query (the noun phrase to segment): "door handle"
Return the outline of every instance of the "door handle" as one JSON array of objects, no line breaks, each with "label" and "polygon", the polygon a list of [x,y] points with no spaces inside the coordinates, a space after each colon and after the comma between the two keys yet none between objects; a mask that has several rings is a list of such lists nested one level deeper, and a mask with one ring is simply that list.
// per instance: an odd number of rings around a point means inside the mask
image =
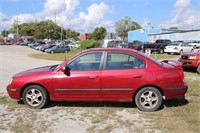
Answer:
[{"label": "door handle", "polygon": [[96,79],[96,76],[90,76],[89,79]]},{"label": "door handle", "polygon": [[143,76],[141,75],[134,75],[133,78],[141,78]]}]

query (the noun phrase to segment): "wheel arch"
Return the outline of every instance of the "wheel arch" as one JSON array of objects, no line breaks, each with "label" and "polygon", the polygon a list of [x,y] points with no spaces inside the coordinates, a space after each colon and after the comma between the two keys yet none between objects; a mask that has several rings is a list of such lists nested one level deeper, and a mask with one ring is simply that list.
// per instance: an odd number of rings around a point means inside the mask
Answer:
[{"label": "wheel arch", "polygon": [[24,85],[21,90],[20,94],[20,98],[22,98],[23,93],[25,89],[25,88],[31,85],[37,85],[42,87],[46,90],[48,98],[50,99],[50,96],[48,91],[43,85],[36,83],[29,83],[25,85]]},{"label": "wheel arch", "polygon": [[135,102],[135,97],[139,90],[140,91],[142,88],[147,87],[153,87],[159,90],[163,98],[164,94],[163,90],[159,87],[155,85],[145,85],[140,87],[139,87],[135,92],[133,96],[133,102]]}]

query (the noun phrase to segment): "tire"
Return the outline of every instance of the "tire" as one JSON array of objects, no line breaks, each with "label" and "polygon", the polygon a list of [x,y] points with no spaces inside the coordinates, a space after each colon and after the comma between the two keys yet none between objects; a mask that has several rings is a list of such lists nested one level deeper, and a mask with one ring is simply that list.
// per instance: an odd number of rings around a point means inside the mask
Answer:
[{"label": "tire", "polygon": [[197,73],[200,74],[200,63],[197,68]]},{"label": "tire", "polygon": [[160,48],[159,51],[160,54],[163,54],[164,53],[164,49],[162,48]]},{"label": "tire", "polygon": [[40,109],[42,108],[48,103],[49,99],[47,92],[44,88],[38,85],[31,85],[27,87],[26,87],[24,91],[22,96],[23,100],[23,102],[31,108],[36,109]]},{"label": "tire", "polygon": [[180,55],[184,54],[183,53],[183,50],[180,50]]},{"label": "tire", "polygon": [[157,110],[161,107],[162,101],[162,96],[159,90],[153,87],[145,87],[143,88],[137,92],[136,97],[135,95],[135,100],[136,106],[137,106],[139,110],[147,112],[152,112]]},{"label": "tire", "polygon": [[49,52],[52,54],[55,52],[53,51]]}]

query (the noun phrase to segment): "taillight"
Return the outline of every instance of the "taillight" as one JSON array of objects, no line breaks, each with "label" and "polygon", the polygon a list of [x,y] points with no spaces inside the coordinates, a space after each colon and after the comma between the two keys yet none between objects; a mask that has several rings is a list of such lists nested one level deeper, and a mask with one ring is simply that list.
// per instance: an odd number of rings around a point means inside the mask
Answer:
[{"label": "taillight", "polygon": [[179,74],[182,80],[184,80],[184,75],[183,70],[179,70]]},{"label": "taillight", "polygon": [[176,47],[173,49],[177,50],[179,48]]}]

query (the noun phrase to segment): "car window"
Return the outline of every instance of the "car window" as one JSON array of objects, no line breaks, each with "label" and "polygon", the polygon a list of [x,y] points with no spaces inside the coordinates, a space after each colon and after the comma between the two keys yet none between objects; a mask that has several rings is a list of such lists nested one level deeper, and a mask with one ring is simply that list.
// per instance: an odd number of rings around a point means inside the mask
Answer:
[{"label": "car window", "polygon": [[73,71],[84,71],[95,70],[99,70],[100,65],[102,56],[102,52],[98,52],[96,53],[92,53],[86,54],[82,56],[77,58],[68,64],[68,67]]},{"label": "car window", "polygon": [[123,53],[108,53],[107,56],[106,66],[105,69],[108,70],[124,69],[130,69],[143,68],[145,67],[145,63],[144,60],[141,59],[141,58],[127,54]]}]

